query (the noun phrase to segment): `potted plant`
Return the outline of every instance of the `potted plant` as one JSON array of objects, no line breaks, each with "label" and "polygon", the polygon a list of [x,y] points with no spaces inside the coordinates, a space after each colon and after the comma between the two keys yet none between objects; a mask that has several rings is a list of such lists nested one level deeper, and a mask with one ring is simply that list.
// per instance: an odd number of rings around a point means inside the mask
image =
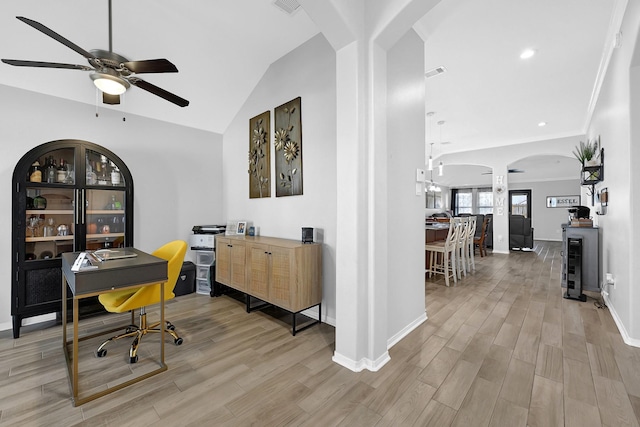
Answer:
[{"label": "potted plant", "polygon": [[589,166],[597,164],[598,150],[598,139],[591,142],[587,140],[587,142],[580,141],[579,145],[575,147],[573,153],[577,160],[584,166]]}]

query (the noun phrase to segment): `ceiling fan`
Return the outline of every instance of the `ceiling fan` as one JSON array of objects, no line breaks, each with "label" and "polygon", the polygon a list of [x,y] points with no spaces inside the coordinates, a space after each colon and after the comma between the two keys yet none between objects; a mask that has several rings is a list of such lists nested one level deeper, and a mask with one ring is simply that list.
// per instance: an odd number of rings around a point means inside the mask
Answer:
[{"label": "ceiling fan", "polygon": [[130,61],[126,58],[112,51],[111,0],[109,0],[109,51],[98,49],[87,51],[40,23],[18,15],[18,19],[82,55],[88,60],[90,66],[60,63],[8,59],[1,59],[4,63],[15,66],[70,69],[86,71],[91,71],[90,76],[96,86],[103,94],[103,103],[113,105],[120,104],[120,96],[132,85],[136,86],[179,106],[184,107],[189,105],[189,101],[137,77],[133,74],[179,72],[173,63],[165,59],[156,59],[136,61]]}]

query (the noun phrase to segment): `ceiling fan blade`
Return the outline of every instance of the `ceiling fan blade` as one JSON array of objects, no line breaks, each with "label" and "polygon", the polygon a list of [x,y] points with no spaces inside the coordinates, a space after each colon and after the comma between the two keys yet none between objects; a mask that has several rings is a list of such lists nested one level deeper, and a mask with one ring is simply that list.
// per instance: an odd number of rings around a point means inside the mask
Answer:
[{"label": "ceiling fan blade", "polygon": [[49,28],[38,22],[24,17],[18,16],[16,18],[38,30],[75,51],[83,56],[88,59],[93,59],[95,58],[92,54],[85,50],[75,44]]},{"label": "ceiling fan blade", "polygon": [[120,103],[120,96],[118,95],[112,95],[105,92],[103,92],[103,102],[104,104],[113,105],[119,105]]},{"label": "ceiling fan blade", "polygon": [[74,64],[58,63],[48,62],[34,61],[22,60],[2,59],[1,61],[7,64],[15,66],[37,67],[48,68],[76,69],[79,70],[88,71],[93,70],[93,68],[86,66]]},{"label": "ceiling fan blade", "polygon": [[161,88],[143,80],[134,77],[127,79],[130,83],[164,99],[177,105],[181,107],[185,107],[189,105],[189,101],[167,91]]},{"label": "ceiling fan blade", "polygon": [[179,72],[175,65],[166,59],[153,59],[151,60],[146,60],[125,62],[123,65],[132,72],[137,74],[144,73],[156,73]]}]

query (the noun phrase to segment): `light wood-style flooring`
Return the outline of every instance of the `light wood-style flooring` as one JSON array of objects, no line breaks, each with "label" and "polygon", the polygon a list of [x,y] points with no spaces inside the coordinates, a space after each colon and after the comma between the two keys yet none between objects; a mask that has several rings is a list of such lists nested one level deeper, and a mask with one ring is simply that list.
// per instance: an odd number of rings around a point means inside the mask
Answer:
[{"label": "light wood-style flooring", "polygon": [[[22,327],[21,338],[13,340],[10,331],[0,332],[0,426],[103,426],[203,426],[289,425],[296,426],[610,426],[637,425],[640,412],[640,350],[624,344],[607,308],[597,308],[592,298],[584,303],[563,299],[560,287],[560,242],[536,242],[535,252],[476,257],[476,272],[448,289],[441,280],[425,283],[428,320],[390,350],[391,361],[379,371],[354,373],[332,362],[334,329],[323,324],[291,336],[287,323],[291,318],[276,311],[245,313],[243,303],[228,296],[217,298],[193,294],[168,301],[166,313],[186,342],[178,348],[167,339],[166,356],[168,371],[76,408],[71,405],[65,362],[61,346],[61,326],[53,324]],[[92,391],[144,369],[157,346],[157,337],[145,337],[138,365],[127,365],[127,342],[111,345],[105,358],[92,357],[93,342],[81,349],[82,387]],[[83,333],[127,322],[128,316],[108,314],[81,321]]]}]

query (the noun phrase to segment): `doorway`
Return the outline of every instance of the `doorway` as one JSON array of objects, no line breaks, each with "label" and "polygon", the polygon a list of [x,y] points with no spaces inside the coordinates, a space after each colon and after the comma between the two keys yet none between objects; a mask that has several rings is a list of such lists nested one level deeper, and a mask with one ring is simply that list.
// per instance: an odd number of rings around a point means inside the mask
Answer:
[{"label": "doorway", "polygon": [[509,249],[514,250],[531,251],[533,247],[533,230],[531,220],[531,190],[509,190]]},{"label": "doorway", "polygon": [[527,218],[531,218],[531,190],[509,190],[509,215],[521,215]]}]

